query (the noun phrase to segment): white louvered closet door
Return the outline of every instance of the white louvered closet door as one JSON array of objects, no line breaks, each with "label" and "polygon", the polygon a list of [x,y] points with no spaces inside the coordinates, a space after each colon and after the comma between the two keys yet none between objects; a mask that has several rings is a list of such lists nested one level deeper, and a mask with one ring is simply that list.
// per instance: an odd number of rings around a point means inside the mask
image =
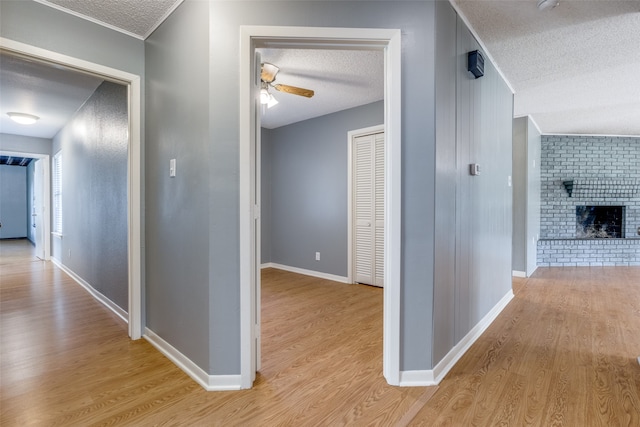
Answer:
[{"label": "white louvered closet door", "polygon": [[354,174],[354,219],[355,225],[354,252],[355,282],[362,283],[383,287],[384,270],[384,132],[356,137],[353,144]]}]

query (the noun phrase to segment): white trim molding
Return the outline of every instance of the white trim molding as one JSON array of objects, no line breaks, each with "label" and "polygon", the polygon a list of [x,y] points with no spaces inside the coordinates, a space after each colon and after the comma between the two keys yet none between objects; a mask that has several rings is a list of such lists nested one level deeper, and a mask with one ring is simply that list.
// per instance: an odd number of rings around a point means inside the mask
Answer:
[{"label": "white trim molding", "polygon": [[329,48],[380,49],[385,54],[385,83],[384,106],[385,146],[385,256],[384,289],[383,375],[390,385],[400,384],[401,272],[401,113],[402,109],[401,96],[401,29],[260,26],[240,26],[239,144],[240,278],[240,318],[241,372],[243,388],[251,388],[254,376],[259,342],[251,313],[259,313],[260,308],[252,269],[259,265],[259,260],[255,260],[255,236],[251,235],[254,218],[252,214],[255,185],[252,155],[255,151],[256,140],[252,137],[256,100],[252,98],[253,76],[252,61],[254,61],[256,48],[318,47]]},{"label": "white trim molding", "polygon": [[402,371],[400,377],[400,386],[429,386],[438,385],[446,375],[458,361],[479,338],[515,296],[510,289],[505,295],[467,334],[447,354],[432,370]]},{"label": "white trim molding", "polygon": [[127,201],[128,211],[128,313],[129,336],[133,339],[141,339],[143,322],[142,313],[142,207],[141,187],[142,179],[141,175],[142,167],[141,142],[141,77],[135,74],[105,66],[12,40],[0,37],[0,47],[25,56],[55,64],[80,70],[119,82],[128,86],[129,128],[128,161],[127,167],[128,187]]},{"label": "white trim molding", "polygon": [[110,310],[123,320],[126,323],[128,323],[128,313],[103,294],[97,290],[90,284],[83,279],[72,270],[55,258],[51,257],[51,262],[62,270],[87,291],[91,296]]},{"label": "white trim molding", "polygon": [[515,277],[526,278],[527,276],[526,272],[514,270],[512,272],[512,276]]},{"label": "white trim molding", "polygon": [[158,335],[148,328],[145,328],[145,333],[143,337],[161,353],[176,365],[207,391],[220,391],[241,390],[241,375],[211,375],[207,373],[192,361]]},{"label": "white trim molding", "polygon": [[274,263],[261,264],[261,268],[273,268],[281,270],[300,274],[318,278],[325,279],[348,284],[351,283],[347,277],[311,270]]}]

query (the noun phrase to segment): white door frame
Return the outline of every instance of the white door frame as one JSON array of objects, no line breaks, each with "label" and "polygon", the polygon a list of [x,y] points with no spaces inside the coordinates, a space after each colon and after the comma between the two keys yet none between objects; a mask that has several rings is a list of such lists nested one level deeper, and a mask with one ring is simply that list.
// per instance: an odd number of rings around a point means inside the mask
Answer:
[{"label": "white door frame", "polygon": [[50,249],[51,245],[50,230],[50,196],[51,192],[50,181],[50,155],[35,153],[19,152],[4,150],[0,150],[0,155],[6,156],[23,157],[43,160],[43,191],[44,191],[42,203],[43,207],[42,219],[44,228],[42,240],[40,243],[44,248],[44,260],[50,260]]},{"label": "white door frame", "polygon": [[368,135],[384,132],[385,129],[384,124],[361,129],[349,131],[347,136],[348,156],[348,232],[348,272],[347,279],[349,283],[354,283],[354,266],[353,262],[354,258],[354,248],[353,243],[354,239],[353,232],[353,211],[354,207],[353,180],[353,146],[355,138]]},{"label": "white door frame", "polygon": [[97,75],[109,80],[128,86],[129,132],[128,157],[127,173],[128,177],[128,323],[129,336],[133,339],[141,339],[143,326],[142,311],[141,278],[142,270],[141,235],[141,172],[142,168],[141,153],[141,77],[137,75],[30,45],[4,38],[0,38],[0,47],[11,52]]},{"label": "white door frame", "polygon": [[240,266],[241,388],[251,388],[257,364],[256,357],[257,315],[260,311],[255,278],[261,261],[255,259],[255,240],[253,222],[257,212],[252,197],[256,190],[252,177],[255,173],[256,167],[253,155],[256,151],[255,124],[255,103],[252,77],[254,73],[252,67],[256,47],[298,48],[303,47],[381,49],[385,56],[385,90],[384,101],[385,143],[385,251],[383,357],[383,374],[390,385],[400,385],[400,368],[401,222],[401,30],[394,29],[240,26],[240,113],[239,122],[240,148],[239,157]]}]

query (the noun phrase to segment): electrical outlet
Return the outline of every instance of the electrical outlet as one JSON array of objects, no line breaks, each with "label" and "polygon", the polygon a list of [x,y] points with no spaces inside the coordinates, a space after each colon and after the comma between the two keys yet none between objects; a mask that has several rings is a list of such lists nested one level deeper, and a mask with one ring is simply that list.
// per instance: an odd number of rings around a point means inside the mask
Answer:
[{"label": "electrical outlet", "polygon": [[315,255],[315,259],[316,261],[320,261],[320,252],[316,252]]}]

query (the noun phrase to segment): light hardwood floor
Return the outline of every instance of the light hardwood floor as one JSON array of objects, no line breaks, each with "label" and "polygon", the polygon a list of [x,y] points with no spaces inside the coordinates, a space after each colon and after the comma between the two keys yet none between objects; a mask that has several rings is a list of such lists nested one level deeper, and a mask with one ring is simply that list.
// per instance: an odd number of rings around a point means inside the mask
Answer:
[{"label": "light hardwood floor", "polygon": [[640,268],[577,268],[540,270],[534,278],[513,283],[516,296],[502,314],[437,387],[400,388],[388,386],[382,376],[382,289],[356,285],[352,286],[271,269],[263,271],[263,365],[253,389],[234,392],[206,392],[144,340],[129,341],[125,324],[52,264],[36,260],[23,242],[1,241],[0,246],[0,426],[35,425],[184,425],[267,426],[365,425],[398,426],[410,425],[491,426],[497,425],[640,426],[640,368],[635,360],[640,353]]}]

